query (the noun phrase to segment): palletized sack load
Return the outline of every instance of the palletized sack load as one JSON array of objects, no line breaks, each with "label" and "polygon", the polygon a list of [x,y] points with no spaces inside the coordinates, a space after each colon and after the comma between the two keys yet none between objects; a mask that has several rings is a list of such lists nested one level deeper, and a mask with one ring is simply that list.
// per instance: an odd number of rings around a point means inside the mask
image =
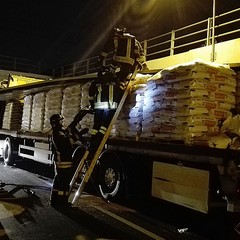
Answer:
[{"label": "palletized sack load", "polygon": [[66,127],[73,121],[74,116],[78,113],[80,109],[81,99],[81,86],[80,84],[76,84],[76,85],[69,86],[64,89],[63,92],[62,105],[61,114],[63,117],[63,126]]},{"label": "palletized sack load", "polygon": [[42,92],[35,94],[33,97],[32,114],[31,119],[31,123],[30,130],[34,132],[42,132],[43,128],[44,119],[45,109],[45,102],[46,94],[45,92]]},{"label": "palletized sack load", "polygon": [[7,102],[5,108],[3,119],[3,124],[2,128],[4,129],[11,130],[20,130],[21,126],[21,122],[23,109],[23,103],[20,101],[14,100],[16,101]]},{"label": "palletized sack load", "polygon": [[90,103],[89,102],[89,89],[92,82],[93,81],[89,81],[87,82],[81,86],[81,109],[83,109],[87,107],[89,107]]},{"label": "palletized sack load", "polygon": [[111,136],[112,137],[116,137],[123,138],[127,137],[131,138],[135,138],[139,136],[141,134],[142,130],[142,120],[143,116],[142,111],[143,113],[144,92],[146,87],[146,83],[147,81],[151,76],[152,75],[147,75],[137,74],[137,75],[132,85],[132,89],[127,98],[119,115],[117,120],[112,129]]},{"label": "palletized sack load", "polygon": [[30,131],[31,122],[32,108],[33,101],[33,97],[32,95],[28,95],[24,97],[23,104],[23,112],[22,117],[21,130],[26,131]]},{"label": "palletized sack load", "polygon": [[50,119],[50,117],[54,114],[60,114],[62,109],[62,103],[63,93],[63,89],[60,87],[49,90],[46,94],[45,106],[44,123],[43,130],[46,132],[50,130],[51,130]]},{"label": "palletized sack load", "polygon": [[[81,109],[84,109],[89,107],[90,106],[89,99],[89,88],[92,82],[93,81],[89,81],[87,82],[81,86],[81,100],[80,105]],[[93,126],[94,119],[94,115],[92,114],[86,114],[80,122],[81,128],[88,128],[90,133]]]},{"label": "palletized sack load", "polygon": [[235,106],[236,101],[235,98],[236,85],[235,72],[227,66],[199,61],[196,61],[185,64],[176,66],[162,70],[148,81],[147,88],[145,95],[143,111],[143,132],[142,137],[151,137],[155,139],[184,140],[186,144],[196,144],[200,142],[203,144],[208,144],[206,135],[219,132],[219,128],[218,124],[232,114],[231,111]]},{"label": "palletized sack load", "polygon": [[123,138],[128,137],[133,138],[137,137],[141,134],[142,128],[142,111],[144,96],[144,90],[145,90],[143,85],[135,85],[135,89],[129,93],[129,95],[126,100],[117,119],[117,120],[113,126],[111,134],[111,137],[116,137]]}]

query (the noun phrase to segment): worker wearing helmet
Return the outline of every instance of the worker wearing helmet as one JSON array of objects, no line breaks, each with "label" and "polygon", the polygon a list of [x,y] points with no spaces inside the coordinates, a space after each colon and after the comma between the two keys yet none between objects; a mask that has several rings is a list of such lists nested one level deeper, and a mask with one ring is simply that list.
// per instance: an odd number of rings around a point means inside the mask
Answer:
[{"label": "worker wearing helmet", "polygon": [[68,126],[67,130],[63,128],[63,121],[62,123],[63,117],[59,114],[55,114],[50,117],[50,123],[52,127],[52,138],[54,154],[55,174],[51,196],[51,205],[55,207],[60,206],[68,206],[69,188],[69,184],[73,174],[73,165],[72,156],[75,148],[74,146],[75,142],[82,139],[82,134],[86,132],[85,129],[77,133],[76,126],[79,122],[87,113],[87,111],[81,110],[75,117],[72,123]]},{"label": "worker wearing helmet", "polygon": [[105,60],[109,53],[113,51],[113,55],[112,60],[110,67],[111,71],[116,72],[117,68],[120,68],[120,70],[117,74],[121,84],[125,85],[125,81],[129,73],[133,72],[136,65],[141,69],[143,64],[146,61],[143,49],[139,41],[132,35],[126,32],[126,28],[120,29],[115,27],[111,36],[105,45],[103,50],[99,56],[99,60],[101,65],[103,65],[103,61]]},{"label": "worker wearing helmet", "polygon": [[89,99],[92,109],[94,109],[94,124],[91,133],[91,139],[89,151],[89,161],[93,157],[95,152],[100,144],[102,139],[105,134],[114,114],[118,106],[118,102],[119,82],[117,76],[113,73],[107,67],[103,67],[99,70],[97,80],[93,81],[89,89]]}]

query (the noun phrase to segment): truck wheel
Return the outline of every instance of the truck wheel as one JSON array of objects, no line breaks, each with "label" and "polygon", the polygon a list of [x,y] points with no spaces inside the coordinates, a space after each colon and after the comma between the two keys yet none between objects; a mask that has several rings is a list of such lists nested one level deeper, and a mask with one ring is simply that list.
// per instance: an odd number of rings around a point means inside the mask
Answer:
[{"label": "truck wheel", "polygon": [[123,197],[124,184],[124,180],[123,167],[120,160],[119,160],[117,155],[112,153],[110,154],[103,154],[100,159],[98,185],[101,196],[105,199],[118,200],[122,197]]},{"label": "truck wheel", "polygon": [[14,154],[13,147],[13,143],[12,143],[10,138],[8,137],[7,137],[4,142],[3,152],[3,156],[4,162],[6,165],[12,165],[14,163],[14,159],[16,156],[16,154]]}]

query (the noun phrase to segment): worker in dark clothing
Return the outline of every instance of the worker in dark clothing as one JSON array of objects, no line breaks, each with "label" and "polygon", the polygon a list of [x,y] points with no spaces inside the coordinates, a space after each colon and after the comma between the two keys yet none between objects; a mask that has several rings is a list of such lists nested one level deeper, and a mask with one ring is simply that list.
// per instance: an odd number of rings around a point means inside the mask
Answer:
[{"label": "worker in dark clothing", "polygon": [[89,151],[89,155],[88,159],[91,161],[102,139],[105,134],[108,127],[117,108],[118,104],[119,82],[117,77],[114,73],[110,72],[109,68],[103,67],[99,70],[97,80],[93,81],[89,89],[89,101],[93,110],[94,108],[94,124],[91,133],[91,139]]},{"label": "worker in dark clothing", "polygon": [[52,135],[53,147],[54,153],[55,175],[51,195],[51,205],[55,207],[60,206],[68,206],[69,188],[69,184],[73,175],[73,170],[74,172],[73,165],[72,156],[75,148],[74,144],[78,141],[84,141],[82,135],[89,129],[84,129],[80,131],[76,130],[76,126],[88,112],[82,109],[75,117],[72,123],[68,126],[67,130],[63,128],[62,120],[63,120],[62,116],[58,114],[55,114],[50,117],[50,122],[53,130]]},{"label": "worker in dark clothing", "polygon": [[120,82],[120,87],[122,83],[124,88],[127,76],[134,71],[135,66],[138,65],[138,69],[142,69],[146,58],[142,47],[139,41],[132,34],[126,33],[126,29],[113,28],[113,32],[103,48],[103,50],[99,56],[100,65],[103,65],[104,60],[108,55],[109,53],[113,51],[113,55],[112,60],[110,67],[110,71],[116,73],[117,68],[120,68],[120,70],[117,74]]}]

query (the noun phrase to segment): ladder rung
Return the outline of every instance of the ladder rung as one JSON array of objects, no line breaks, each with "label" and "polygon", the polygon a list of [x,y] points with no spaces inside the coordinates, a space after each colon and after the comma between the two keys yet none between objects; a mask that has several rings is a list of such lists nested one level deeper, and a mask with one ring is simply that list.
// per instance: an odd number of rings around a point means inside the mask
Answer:
[{"label": "ladder rung", "polygon": [[76,170],[70,183],[69,191],[71,194],[71,192],[78,177],[80,172],[81,172],[84,166],[84,164],[86,160],[89,153],[89,152],[90,151],[86,150]]}]

